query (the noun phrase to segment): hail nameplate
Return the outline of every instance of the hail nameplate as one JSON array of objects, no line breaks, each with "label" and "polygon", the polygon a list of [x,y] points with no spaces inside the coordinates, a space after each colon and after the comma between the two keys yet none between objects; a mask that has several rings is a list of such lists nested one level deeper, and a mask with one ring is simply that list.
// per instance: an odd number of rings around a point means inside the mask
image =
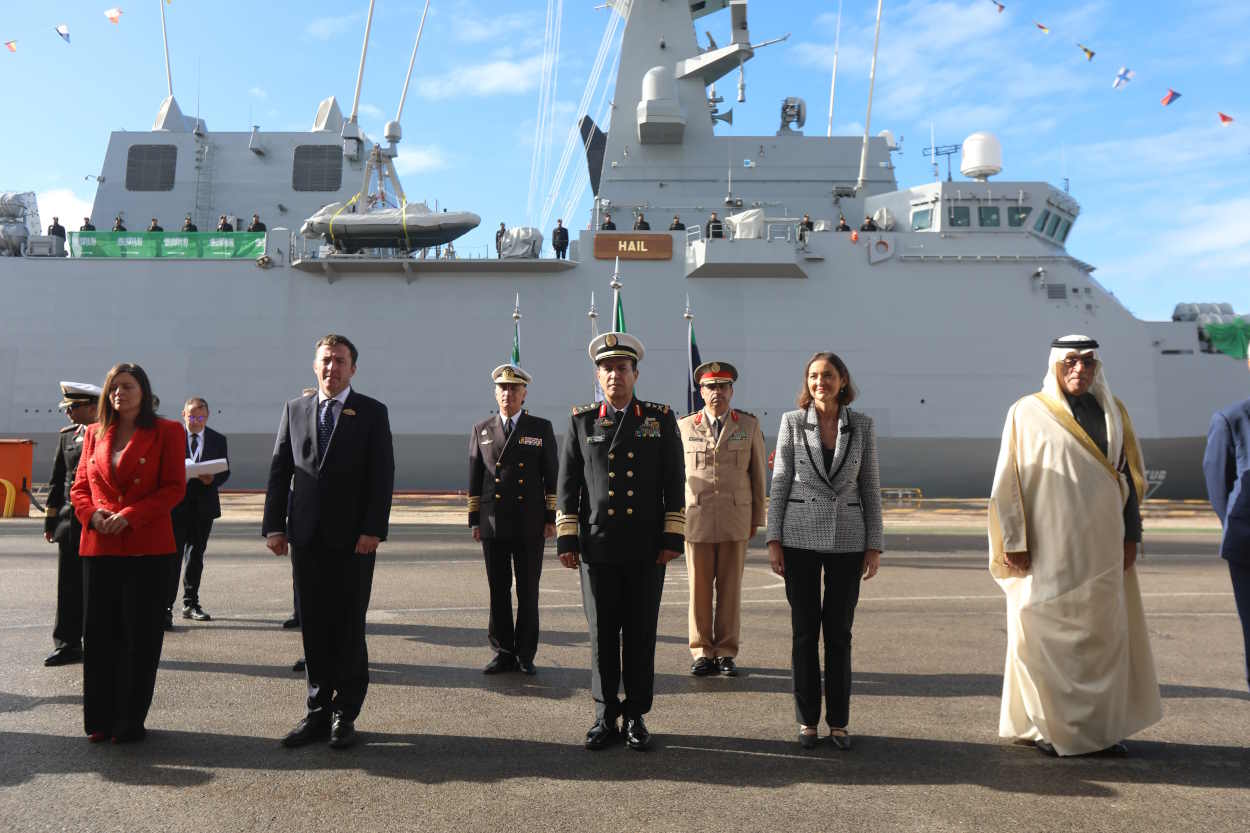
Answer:
[{"label": "hail nameplate", "polygon": [[594,239],[594,255],[596,259],[649,260],[671,260],[673,255],[673,236],[667,233],[627,233],[597,232]]}]

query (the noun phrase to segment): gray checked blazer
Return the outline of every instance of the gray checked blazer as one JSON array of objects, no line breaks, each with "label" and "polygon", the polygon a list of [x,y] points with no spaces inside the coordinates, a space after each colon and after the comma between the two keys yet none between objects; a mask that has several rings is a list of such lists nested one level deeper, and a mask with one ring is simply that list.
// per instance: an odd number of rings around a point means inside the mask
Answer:
[{"label": "gray checked blazer", "polygon": [[872,418],[843,407],[847,420],[843,423],[831,475],[824,471],[818,422],[814,405],[805,410],[790,411],[782,415],[775,453],[767,525],[767,542],[778,541],[784,546],[829,553],[845,553],[883,549],[883,530],[876,436]]}]

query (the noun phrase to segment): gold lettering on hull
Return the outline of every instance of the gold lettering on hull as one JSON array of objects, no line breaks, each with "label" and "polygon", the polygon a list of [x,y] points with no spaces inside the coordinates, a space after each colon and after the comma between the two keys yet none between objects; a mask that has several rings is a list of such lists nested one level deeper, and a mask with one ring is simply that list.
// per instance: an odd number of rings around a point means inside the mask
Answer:
[{"label": "gold lettering on hull", "polygon": [[672,260],[674,247],[672,234],[664,233],[627,233],[597,232],[594,239],[594,255],[596,259],[647,260]]}]

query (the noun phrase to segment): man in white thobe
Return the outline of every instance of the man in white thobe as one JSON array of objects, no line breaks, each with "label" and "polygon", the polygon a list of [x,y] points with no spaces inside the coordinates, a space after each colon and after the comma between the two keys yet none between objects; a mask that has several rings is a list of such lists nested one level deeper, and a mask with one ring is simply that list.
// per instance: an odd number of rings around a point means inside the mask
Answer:
[{"label": "man in white thobe", "polygon": [[999,736],[1033,742],[1044,754],[1069,756],[1099,752],[1126,753],[1122,740],[1161,719],[1161,702],[1134,563],[1141,538],[1139,498],[1144,492],[1144,468],[1139,445],[1124,406],[1112,395],[1098,357],[1098,343],[1084,336],[1068,336],[1054,341],[1042,390],[1013,404],[1007,415],[989,506],[990,570],[1006,595],[1008,640]]}]

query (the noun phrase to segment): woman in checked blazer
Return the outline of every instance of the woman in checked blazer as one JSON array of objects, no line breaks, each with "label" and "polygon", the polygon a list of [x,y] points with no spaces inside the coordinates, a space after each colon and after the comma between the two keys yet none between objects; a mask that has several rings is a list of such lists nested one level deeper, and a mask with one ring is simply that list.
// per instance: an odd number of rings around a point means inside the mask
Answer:
[{"label": "woman in checked blazer", "polygon": [[871,418],[848,408],[857,395],[846,364],[833,352],[817,352],[807,362],[797,404],[800,409],[783,414],[775,452],[766,537],[772,571],[784,577],[792,624],[792,665],[800,745],[812,749],[818,741],[821,704],[820,638],[823,631],[826,663],[824,685],[830,740],[840,750],[851,748],[848,726],[851,677],[851,629],[861,581],[876,575],[883,546],[883,536],[876,436]]}]

